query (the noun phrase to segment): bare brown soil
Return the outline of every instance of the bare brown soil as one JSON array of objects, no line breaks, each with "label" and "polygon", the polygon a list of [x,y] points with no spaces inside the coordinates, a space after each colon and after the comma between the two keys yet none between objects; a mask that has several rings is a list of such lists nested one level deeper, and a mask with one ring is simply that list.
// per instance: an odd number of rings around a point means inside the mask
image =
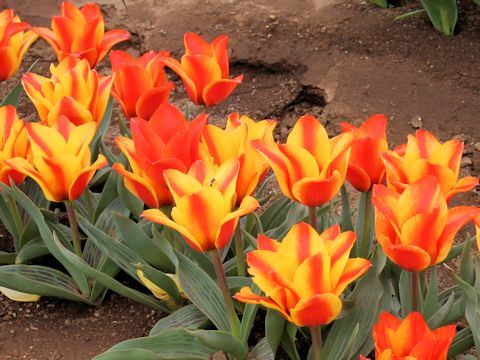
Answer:
[{"label": "bare brown soil", "polygon": [[[395,16],[418,7],[417,1],[402,1],[399,7],[383,10],[360,0],[277,0],[273,1],[233,0],[125,0],[126,8],[121,0],[100,0],[108,28],[125,28],[134,34],[133,40],[120,46],[136,55],[146,50],[168,49],[177,57],[181,56],[183,34],[188,31],[198,32],[208,39],[224,33],[230,37],[232,75],[245,73],[245,81],[224,104],[209,110],[212,122],[222,123],[229,112],[238,111],[258,119],[274,117],[280,121],[277,136],[283,139],[298,116],[308,113],[318,116],[332,134],[338,132],[340,120],[359,124],[371,114],[386,113],[389,119],[389,140],[392,146],[405,142],[407,135],[420,126],[430,130],[443,140],[458,136],[466,142],[465,158],[462,170],[464,174],[478,174],[480,167],[480,124],[478,120],[480,83],[480,9],[471,1],[459,0],[459,23],[455,37],[445,37],[434,30],[424,14],[401,21],[393,21]],[[145,335],[160,315],[151,310],[110,293],[102,305],[96,308],[66,301],[44,299],[36,304],[15,304],[0,297],[0,359],[55,359],[82,360],[89,359],[121,340]],[[58,13],[60,0],[0,0],[0,9],[7,5],[32,25],[48,26],[50,16]],[[56,60],[53,52],[39,40],[28,53],[23,70],[36,58],[41,58],[34,72],[47,75],[49,63]],[[35,120],[35,111],[24,96],[21,105],[22,117]],[[479,203],[476,194],[460,197],[459,202]],[[175,98],[178,105],[185,106],[184,93],[178,90]],[[108,60],[99,66],[101,71],[108,71]],[[119,133],[114,129],[109,133],[113,137]],[[12,79],[5,87],[15,86]],[[73,1],[80,5],[86,1]]]}]

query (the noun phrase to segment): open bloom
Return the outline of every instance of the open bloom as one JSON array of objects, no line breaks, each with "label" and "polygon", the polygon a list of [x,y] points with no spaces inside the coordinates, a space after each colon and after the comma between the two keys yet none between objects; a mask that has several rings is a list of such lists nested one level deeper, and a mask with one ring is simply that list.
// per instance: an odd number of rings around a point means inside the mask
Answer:
[{"label": "open bloom", "polygon": [[164,60],[166,66],[170,68],[182,79],[188,95],[193,102],[199,105],[213,106],[225,100],[243,80],[243,74],[233,78],[229,78],[229,63],[227,50],[228,42],[228,37],[225,35],[218,36],[210,44],[197,34],[190,32],[184,35],[185,54],[179,62],[171,57]]},{"label": "open bloom", "polygon": [[36,181],[41,188],[46,198],[50,201],[60,202],[66,200],[74,200],[81,196],[96,171],[106,165],[106,158],[101,154],[92,165],[89,145],[96,131],[96,124],[92,122],[78,126],[73,125],[66,117],[62,116],[54,126],[50,127],[37,123],[26,123],[26,127],[32,150],[33,156],[32,164],[23,158],[18,157],[4,161],[15,170],[22,173]]},{"label": "open bloom", "polygon": [[[455,335],[456,329],[455,325],[449,325],[436,329],[432,331],[428,326],[420,313],[416,312],[412,312],[403,320],[399,319],[387,312],[381,312],[378,323],[374,325],[373,331],[373,335],[375,350],[375,358],[378,360],[446,360],[449,347]],[[362,355],[360,359],[366,359]]]},{"label": "open bloom", "polygon": [[53,76],[49,79],[33,73],[28,73],[23,76],[22,82],[27,94],[35,106],[42,122],[52,125],[63,115],[76,125],[92,122],[99,123],[103,117],[107,104],[113,79],[111,75],[106,77],[100,76],[95,70],[91,70],[87,61],[72,57],[67,57],[56,66],[50,65],[50,71]]},{"label": "open bloom", "polygon": [[268,163],[263,156],[254,149],[251,144],[253,140],[261,140],[274,145],[273,132],[277,122],[270,120],[264,120],[257,122],[245,116],[241,116],[237,113],[233,113],[228,116],[226,128],[222,129],[213,125],[207,125],[202,133],[201,152],[201,156],[204,161],[219,165],[230,159],[238,159],[240,164],[240,168],[237,180],[236,191],[236,201],[238,205],[245,196],[251,195],[256,188],[258,184],[263,178],[269,167]]},{"label": "open bloom", "polygon": [[372,200],[375,207],[375,224],[376,238],[387,256],[395,263],[404,269],[410,271],[422,271],[431,266],[442,262],[447,256],[451,248],[456,233],[478,213],[479,209],[469,206],[461,206],[448,209],[447,202],[435,177],[430,175],[423,178],[407,187],[403,193],[399,194],[394,190],[381,185],[374,185]]},{"label": "open bloom", "polygon": [[258,208],[259,204],[254,198],[249,196],[245,197],[238,208],[232,212],[235,193],[235,184],[239,168],[238,161],[232,160],[220,166],[214,176],[209,181],[206,177],[200,181],[193,176],[171,169],[164,171],[165,179],[175,201],[175,206],[172,210],[171,215],[173,221],[158,209],[151,209],[144,211],[141,215],[149,220],[169,227],[179,232],[193,249],[200,252],[204,252],[215,249],[221,249],[228,244],[238,223],[240,217],[249,213]]},{"label": "open bloom", "polygon": [[98,5],[94,4],[86,4],[80,9],[71,3],[66,1],[61,4],[61,16],[54,16],[51,23],[52,30],[47,28],[37,27],[32,29],[54,49],[60,61],[70,55],[86,60],[92,68],[98,64],[114,44],[130,39],[130,33],[125,30],[113,30],[105,32],[104,20]]},{"label": "open bloom", "polygon": [[21,22],[19,17],[14,15],[14,11],[10,9],[6,9],[0,12],[0,81],[7,80],[17,72],[25,53],[30,46],[38,37],[33,31],[25,31],[31,26],[27,23]]},{"label": "open bloom", "polygon": [[386,174],[387,184],[396,189],[396,191],[401,192],[405,189],[407,185],[412,183],[427,175],[432,175],[436,177],[447,200],[457,193],[469,191],[473,189],[478,183],[478,179],[474,177],[466,177],[458,180],[460,169],[460,164],[464,146],[462,142],[458,140],[450,140],[442,144],[432,134],[425,130],[417,130],[416,135],[409,135],[406,146],[401,146],[397,152],[392,151],[388,151],[382,154],[386,169]]},{"label": "open bloom", "polygon": [[374,184],[382,183],[385,172],[385,167],[381,157],[381,153],[388,150],[388,146],[386,138],[386,129],[387,121],[385,115],[374,115],[368,119],[358,128],[342,121],[341,125],[343,132],[352,131],[355,137],[351,150],[348,168],[346,178],[357,190],[364,192],[369,191]]},{"label": "open bloom", "polygon": [[152,51],[147,52],[137,59],[123,51],[112,51],[110,54],[110,59],[115,77],[112,90],[112,94],[119,103],[124,113],[127,118],[138,117],[148,120],[153,114],[160,104],[167,102],[169,97],[170,91],[174,88],[174,84],[167,79],[164,69],[162,58],[170,56],[168,52],[162,52],[156,53]]},{"label": "open bloom", "polygon": [[256,304],[260,304],[278,311],[289,321],[298,326],[314,326],[327,324],[334,320],[340,312],[342,307],[340,296],[348,284],[354,281],[368,270],[371,265],[368,260],[360,258],[348,258],[355,241],[355,234],[351,231],[341,233],[338,225],[332,226],[319,235],[309,224],[301,222],[293,226],[281,243],[262,235],[258,236],[258,249],[247,254],[248,271],[253,277],[253,282],[265,293],[266,297],[255,295],[248,286],[243,288],[233,297],[242,302]]},{"label": "open bloom", "polygon": [[186,174],[192,164],[199,159],[199,142],[201,132],[207,121],[207,114],[201,114],[195,120],[188,122],[180,111],[173,105],[165,103],[158,108],[149,121],[139,118],[131,119],[130,124],[133,140],[126,137],[117,137],[114,141],[127,158],[131,168],[131,172],[126,170],[123,165],[118,163],[113,165],[113,169],[123,176],[125,185],[127,189],[145,202],[149,207],[156,208],[171,204],[173,199],[164,179],[163,172],[167,169],[176,169]]},{"label": "open bloom", "polygon": [[252,142],[253,146],[265,156],[275,174],[281,190],[286,196],[307,206],[317,206],[328,202],[337,194],[345,180],[350,152],[350,148],[353,142],[353,134],[349,132],[329,139],[325,129],[314,116],[305,115],[298,120],[288,137],[286,144],[274,144],[257,140]]},{"label": "open bloom", "polygon": [[24,127],[24,122],[17,117],[16,111],[15,107],[10,105],[6,106],[0,107],[0,181],[7,185],[10,185],[10,179],[16,184],[20,183],[24,180],[25,176],[22,172],[18,172],[4,162],[4,160],[10,159],[16,157],[20,157],[26,159],[29,157],[29,144],[27,134]]}]

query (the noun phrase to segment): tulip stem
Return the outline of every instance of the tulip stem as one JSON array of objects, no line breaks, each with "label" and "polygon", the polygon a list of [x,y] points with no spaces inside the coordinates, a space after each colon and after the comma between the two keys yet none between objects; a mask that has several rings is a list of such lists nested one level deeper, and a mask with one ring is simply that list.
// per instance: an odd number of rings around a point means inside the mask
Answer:
[{"label": "tulip stem", "polygon": [[240,227],[238,226],[237,226],[234,233],[234,238],[235,248],[237,267],[237,272],[238,276],[242,277],[246,277],[245,262],[244,243]]},{"label": "tulip stem", "polygon": [[228,286],[226,277],[218,249],[210,250],[217,278],[217,282],[219,287],[223,294],[227,311],[231,329],[232,334],[239,339],[240,333],[239,322],[236,313],[231,295]]},{"label": "tulip stem", "polygon": [[371,199],[372,197],[372,192],[371,190],[361,193],[357,217],[355,224],[355,230],[357,237],[356,245],[357,249],[357,256],[363,258],[368,258],[372,246],[371,241],[372,241],[371,237],[373,220],[373,208]]},{"label": "tulip stem", "polygon": [[419,277],[419,273],[415,271],[411,273],[411,283],[412,303],[412,311],[418,311],[418,297]]},{"label": "tulip stem", "polygon": [[83,257],[81,244],[78,226],[77,218],[75,212],[74,206],[72,201],[66,199],[65,203],[71,232],[72,240],[74,248],[75,253],[81,258]]},{"label": "tulip stem", "polygon": [[309,221],[311,226],[317,231],[318,231],[318,227],[317,212],[317,207],[315,206],[309,206]]},{"label": "tulip stem", "polygon": [[312,344],[313,354],[312,360],[321,360],[322,358],[322,344],[321,327],[319,326],[313,326],[311,327],[310,328],[311,338]]}]

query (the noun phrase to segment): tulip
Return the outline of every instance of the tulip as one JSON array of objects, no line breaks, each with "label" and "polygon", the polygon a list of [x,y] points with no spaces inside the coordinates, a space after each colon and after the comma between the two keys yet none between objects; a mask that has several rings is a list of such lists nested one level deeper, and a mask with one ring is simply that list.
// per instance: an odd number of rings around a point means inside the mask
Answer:
[{"label": "tulip", "polygon": [[400,192],[404,191],[408,184],[412,183],[427,175],[434,175],[437,179],[443,192],[448,200],[457,193],[471,191],[478,183],[478,179],[474,177],[466,177],[458,180],[460,169],[460,164],[464,146],[462,142],[458,140],[450,140],[442,144],[430,133],[424,130],[417,130],[416,135],[409,135],[407,145],[398,147],[398,152],[392,151],[387,151],[381,155],[385,164],[387,184]]},{"label": "tulip", "polygon": [[191,101],[198,105],[212,106],[224,101],[243,80],[243,75],[239,75],[233,79],[229,78],[229,63],[227,50],[228,42],[228,36],[222,35],[213,40],[211,44],[207,42],[197,34],[190,32],[185,34],[184,39],[185,53],[180,62],[172,58],[168,58],[164,60],[165,65],[172,69],[182,80]]},{"label": "tulip", "polygon": [[51,23],[52,30],[47,28],[37,27],[32,29],[42,38],[49,43],[55,51],[60,62],[68,56],[74,56],[87,61],[92,68],[98,64],[110,49],[116,44],[129,39],[131,35],[127,30],[112,30],[105,33],[104,21],[99,6],[95,4],[86,4],[80,9],[71,3],[66,1],[61,4],[61,16],[54,16]]},{"label": "tulip", "polygon": [[14,15],[14,11],[10,9],[6,9],[0,12],[0,81],[7,80],[15,74],[20,66],[22,60],[25,53],[38,36],[34,32],[30,31],[24,32],[31,26],[27,23],[21,22],[19,17]]},{"label": "tulip", "polygon": [[[235,185],[239,168],[238,161],[232,160],[221,165],[213,177],[205,178],[199,181],[191,174],[185,174],[178,170],[170,169],[164,171],[165,180],[175,202],[175,207],[171,210],[172,221],[158,209],[150,209],[143,212],[142,216],[149,220],[169,227],[179,232],[193,249],[200,252],[204,252],[225,247],[229,242],[241,216],[248,214],[258,208],[259,204],[253,197],[248,196],[244,198],[239,207],[235,211],[231,211],[234,201]],[[193,169],[200,168],[197,163]],[[201,172],[197,171],[197,175]]]},{"label": "tulip", "polygon": [[451,248],[456,233],[480,211],[472,206],[461,206],[448,209],[446,199],[435,176],[429,175],[406,187],[403,193],[399,194],[394,190],[382,185],[374,185],[372,200],[375,207],[375,224],[376,238],[387,256],[395,263],[407,271],[418,272],[443,261],[447,256]]},{"label": "tulip", "polygon": [[16,112],[16,108],[10,105],[0,107],[0,181],[6,185],[10,185],[10,180],[17,184],[21,183],[24,180],[25,176],[24,174],[15,170],[5,163],[4,160],[10,159],[16,157],[20,157],[26,159],[29,157],[29,144],[27,134],[25,130],[23,121],[18,118]]},{"label": "tulip", "polygon": [[27,130],[33,155],[32,163],[18,157],[4,161],[15,170],[31,178],[39,184],[47,200],[57,202],[68,200],[72,201],[81,196],[96,171],[106,165],[106,158],[101,154],[93,164],[90,164],[90,152],[89,145],[96,131],[96,124],[92,122],[78,126],[73,125],[66,117],[62,116],[54,126],[50,127],[37,123],[27,123],[25,126]]},{"label": "tulip", "polygon": [[[158,286],[145,276],[142,270],[137,269],[136,274],[143,285],[149,289],[156,298],[165,302],[169,308],[175,308],[176,304],[169,294],[163,289]],[[176,274],[165,274],[172,279],[179,290],[181,297],[188,300],[188,296],[185,293],[182,287]]]},{"label": "tulip", "polygon": [[133,140],[125,137],[119,137],[115,139],[116,144],[126,156],[130,164],[131,172],[126,170],[122,164],[114,164],[113,169],[123,176],[126,188],[136,196],[144,201],[148,207],[155,208],[171,204],[173,199],[164,179],[163,172],[167,169],[176,169],[186,174],[192,164],[200,158],[199,151],[200,134],[207,121],[207,114],[201,114],[195,120],[188,122],[178,109],[171,104],[165,103],[158,108],[149,121],[138,118],[131,119],[130,123]]},{"label": "tulip", "polygon": [[374,184],[382,183],[384,177],[385,169],[381,156],[381,153],[388,150],[388,146],[386,138],[386,129],[387,121],[384,115],[375,115],[366,120],[359,128],[345,122],[341,123],[342,131],[345,132],[353,131],[355,139],[352,146],[346,178],[358,191],[365,192],[371,189]]},{"label": "tulip", "polygon": [[167,102],[169,97],[170,92],[174,87],[173,82],[169,82],[164,71],[164,65],[161,59],[170,55],[166,52],[161,52],[157,53],[150,51],[136,59],[124,51],[112,51],[110,54],[110,59],[115,77],[112,90],[112,94],[119,103],[124,113],[127,118],[140,117],[148,120],[153,114],[160,104]]},{"label": "tulip", "polygon": [[311,116],[305,115],[298,120],[288,137],[286,144],[273,144],[257,140],[252,142],[253,146],[265,156],[275,174],[281,190],[286,196],[307,206],[314,207],[328,202],[337,194],[345,180],[350,152],[350,148],[354,140],[352,132],[345,133],[333,138],[329,139],[325,129],[318,120]]},{"label": "tulip", "polygon": [[[455,325],[448,325],[432,331],[428,326],[420,313],[416,312],[411,312],[403,321],[394,316],[386,312],[382,312],[379,319],[378,323],[374,325],[373,331],[373,335],[375,350],[375,359],[380,360],[446,360],[449,347],[452,342],[455,335],[456,329]],[[363,355],[360,359],[367,359]]]},{"label": "tulip", "polygon": [[13,301],[22,302],[35,302],[39,300],[41,296],[39,295],[27,293],[20,292],[12,289],[1,286],[0,287],[0,293],[1,293],[9,299]]},{"label": "tulip", "polygon": [[201,156],[204,161],[219,165],[230,159],[239,159],[240,167],[236,188],[236,204],[240,204],[244,197],[252,194],[269,169],[269,165],[262,155],[257,152],[251,145],[253,140],[263,140],[270,144],[274,144],[273,131],[277,123],[272,120],[264,120],[257,122],[245,116],[241,116],[237,113],[233,113],[228,116],[226,128],[222,129],[213,125],[207,125],[202,133],[201,152]]},{"label": "tulip", "polygon": [[50,70],[52,75],[50,79],[29,72],[23,76],[22,82],[27,94],[35,106],[42,122],[47,123],[51,126],[64,114],[73,124],[80,125],[89,122],[101,123],[108,101],[113,80],[112,76],[102,77],[95,70],[91,70],[87,61],[72,57],[66,57],[58,66],[51,65]]},{"label": "tulip", "polygon": [[338,225],[333,226],[319,234],[308,224],[302,222],[293,226],[281,243],[262,235],[258,237],[258,249],[247,253],[248,272],[253,276],[253,282],[265,293],[265,297],[254,294],[250,288],[245,287],[233,297],[242,302],[260,305],[279,311],[288,321],[298,326],[315,326],[327,324],[334,320],[340,312],[342,307],[340,296],[348,284],[354,281],[366,272],[371,265],[369,261],[361,258],[348,258],[355,241],[355,233],[351,231],[341,233]]}]

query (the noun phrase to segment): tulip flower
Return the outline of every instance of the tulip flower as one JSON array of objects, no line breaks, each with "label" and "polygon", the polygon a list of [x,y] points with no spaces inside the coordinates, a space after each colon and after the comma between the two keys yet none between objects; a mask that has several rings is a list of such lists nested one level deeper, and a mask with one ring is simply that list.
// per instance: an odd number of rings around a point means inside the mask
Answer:
[{"label": "tulip flower", "polygon": [[27,134],[24,127],[24,122],[17,117],[16,110],[14,106],[8,105],[6,106],[0,107],[0,181],[6,185],[10,185],[10,180],[17,184],[21,183],[26,178],[24,174],[15,170],[5,163],[4,160],[19,157],[26,159],[29,157],[29,144]]},{"label": "tulip flower", "polygon": [[14,15],[14,11],[10,9],[6,9],[0,12],[0,81],[7,80],[15,74],[20,66],[22,60],[25,53],[38,36],[33,31],[25,31],[31,26],[27,23],[21,22],[19,17]]},{"label": "tulip flower", "polygon": [[164,65],[161,59],[169,56],[169,52],[161,52],[157,53],[150,51],[136,59],[124,51],[112,51],[110,54],[110,59],[115,77],[112,90],[112,94],[119,103],[124,113],[127,118],[139,117],[148,120],[153,114],[160,104],[167,102],[169,97],[170,92],[174,87],[173,82],[169,82],[164,71]]},{"label": "tulip flower", "polygon": [[354,139],[351,131],[329,139],[325,129],[318,120],[311,116],[305,115],[298,120],[287,139],[286,144],[273,144],[257,140],[252,142],[253,146],[265,156],[275,174],[281,190],[286,196],[307,206],[317,206],[328,202],[337,194],[345,180],[350,152],[350,148]]},{"label": "tulip flower", "polygon": [[51,65],[50,70],[52,75],[50,79],[29,72],[23,76],[22,82],[26,92],[36,108],[42,122],[47,123],[51,126],[64,114],[73,124],[80,125],[89,122],[99,123],[102,119],[107,105],[113,80],[112,76],[102,77],[95,70],[91,70],[87,61],[72,57],[66,57],[58,66]]},{"label": "tulip flower", "polygon": [[[394,316],[386,312],[381,312],[378,323],[374,325],[373,331],[373,335],[375,350],[375,359],[380,360],[446,360],[449,347],[452,342],[456,332],[456,325],[449,325],[436,329],[432,331],[428,326],[420,313],[416,312],[411,312],[403,321]],[[362,356],[361,359],[368,359]]]},{"label": "tulip flower", "polygon": [[[175,308],[176,304],[169,294],[163,289],[158,286],[145,276],[142,270],[137,269],[136,273],[141,283],[151,291],[154,296],[160,300],[164,301],[167,305],[167,306],[171,308]],[[185,293],[178,279],[178,275],[174,274],[165,274],[172,279],[179,290],[181,297],[188,300],[188,296]]]},{"label": "tulip flower", "polygon": [[110,49],[116,44],[129,39],[131,35],[127,30],[113,30],[105,32],[104,20],[98,5],[94,4],[86,4],[80,9],[71,3],[66,1],[61,4],[61,16],[54,16],[51,23],[52,30],[41,27],[37,27],[32,29],[52,47],[55,51],[60,62],[68,56],[74,56],[87,61],[92,68],[98,64]]},{"label": "tulip flower", "polygon": [[170,169],[164,171],[165,180],[176,204],[171,213],[173,221],[158,209],[150,209],[143,212],[142,216],[149,220],[169,227],[179,232],[193,249],[200,252],[204,252],[225,247],[229,242],[236,227],[240,217],[253,211],[260,206],[253,197],[248,196],[244,198],[239,207],[235,211],[231,211],[233,205],[235,193],[235,185],[239,168],[238,161],[232,160],[221,165],[214,176],[209,179],[204,178],[203,182],[198,180],[191,174],[185,174],[178,170]]},{"label": "tulip flower", "polygon": [[39,184],[47,200],[57,202],[68,200],[74,200],[81,196],[96,171],[106,165],[106,158],[102,155],[91,165],[90,160],[91,155],[89,145],[96,131],[96,124],[92,122],[78,126],[73,125],[66,117],[62,116],[54,126],[50,127],[37,123],[27,123],[25,126],[27,130],[33,155],[32,163],[18,157],[4,161],[15,170],[31,178]]},{"label": "tulip flower", "polygon": [[131,168],[131,172],[126,170],[122,164],[114,164],[113,169],[123,176],[126,188],[152,208],[158,208],[162,206],[171,204],[173,200],[162,173],[167,169],[176,169],[186,174],[192,164],[200,158],[199,151],[200,134],[207,121],[207,114],[201,114],[195,120],[188,122],[179,110],[171,104],[165,103],[158,108],[149,121],[138,118],[131,119],[130,123],[133,140],[125,137],[117,137],[114,141],[127,158]]},{"label": "tulip flower", "polygon": [[448,209],[446,199],[435,176],[429,175],[406,187],[403,193],[399,194],[394,190],[382,185],[374,185],[372,200],[375,207],[375,228],[377,240],[382,247],[386,255],[395,263],[407,271],[418,272],[443,261],[447,256],[451,248],[456,233],[480,211],[472,206],[461,206]]},{"label": "tulip flower", "polygon": [[466,177],[458,180],[460,169],[460,164],[464,146],[462,142],[458,140],[450,140],[442,144],[430,133],[424,130],[417,130],[416,135],[409,135],[407,145],[399,147],[399,152],[389,151],[382,154],[386,169],[386,174],[387,184],[400,192],[404,191],[407,185],[412,183],[427,175],[434,175],[437,179],[443,192],[448,200],[457,193],[471,191],[478,183],[478,179],[474,177]]},{"label": "tulip flower", "polygon": [[191,101],[198,105],[212,106],[224,101],[243,80],[243,74],[233,78],[229,78],[229,63],[227,50],[228,42],[228,36],[222,35],[213,40],[211,44],[207,42],[197,34],[190,32],[184,35],[185,54],[179,62],[171,57],[164,60],[165,65],[172,69],[182,80]]},{"label": "tulip flower", "polygon": [[355,139],[352,146],[350,156],[348,168],[346,177],[353,187],[362,192],[369,191],[374,184],[382,183],[384,177],[385,169],[381,156],[381,153],[388,150],[388,146],[386,138],[386,129],[387,121],[384,115],[375,115],[366,120],[359,128],[345,122],[341,123],[342,131],[345,132],[353,131]]},{"label": "tulip flower", "polygon": [[230,159],[239,159],[240,165],[236,188],[236,199],[237,205],[241,203],[242,199],[246,196],[251,195],[259,183],[263,178],[269,167],[268,163],[261,154],[254,149],[251,144],[253,140],[263,140],[270,144],[274,144],[273,131],[277,123],[272,120],[264,120],[257,122],[245,116],[241,116],[237,113],[233,113],[228,116],[226,128],[222,129],[213,125],[207,125],[202,133],[201,152],[201,156],[204,161],[219,165]]},{"label": "tulip flower", "polygon": [[348,258],[355,241],[355,233],[351,231],[341,233],[339,225],[335,225],[319,234],[308,224],[302,222],[293,226],[281,243],[262,235],[258,236],[258,249],[247,253],[248,272],[253,276],[253,282],[265,293],[266,297],[254,294],[250,288],[245,287],[233,297],[242,302],[254,304],[260,304],[278,311],[289,321],[298,326],[315,326],[327,324],[334,320],[340,312],[342,307],[340,296],[348,284],[354,281],[366,272],[371,265],[369,261],[361,258]]}]

